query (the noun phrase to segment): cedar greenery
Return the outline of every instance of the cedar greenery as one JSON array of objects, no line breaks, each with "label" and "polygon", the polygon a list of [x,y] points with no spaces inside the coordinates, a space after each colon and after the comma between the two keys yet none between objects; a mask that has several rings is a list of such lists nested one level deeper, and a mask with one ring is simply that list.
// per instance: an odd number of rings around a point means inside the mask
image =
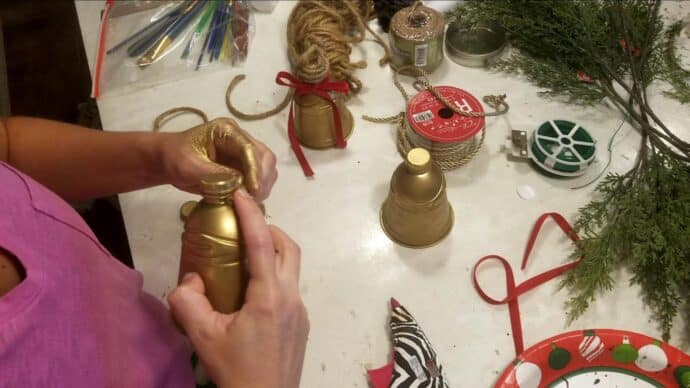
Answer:
[{"label": "cedar greenery", "polygon": [[511,43],[520,52],[496,64],[498,71],[521,74],[541,88],[541,95],[583,105],[606,103],[618,109],[641,134],[640,150],[633,169],[623,174],[609,173],[597,186],[594,199],[579,211],[575,226],[583,240],[577,244],[573,257],[583,257],[581,264],[567,274],[562,285],[571,291],[572,296],[567,305],[571,321],[580,316],[600,292],[611,290],[614,286],[613,271],[625,265],[633,274],[630,282],[640,285],[646,303],[658,321],[664,340],[668,340],[674,318],[690,293],[690,143],[676,136],[656,115],[647,100],[647,87],[656,80],[666,81],[670,89],[663,94],[684,103],[690,103],[690,72],[682,68],[674,45],[683,26],[680,22],[665,28],[660,16],[660,1],[634,0],[565,1],[561,0],[470,0],[449,15],[471,24],[481,20],[496,20],[507,29]]},{"label": "cedar greenery", "polygon": [[676,40],[683,28],[683,21],[677,21],[667,29],[663,50],[666,67],[662,73],[660,78],[666,81],[672,86],[672,90],[663,92],[667,96],[676,99],[685,104],[690,103],[690,84],[688,80],[690,77],[690,71],[683,69],[680,65],[680,61],[675,49],[676,45]]}]

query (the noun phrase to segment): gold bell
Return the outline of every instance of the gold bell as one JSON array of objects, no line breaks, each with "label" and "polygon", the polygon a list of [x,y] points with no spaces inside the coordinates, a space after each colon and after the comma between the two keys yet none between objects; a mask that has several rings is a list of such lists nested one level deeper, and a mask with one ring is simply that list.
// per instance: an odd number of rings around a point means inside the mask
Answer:
[{"label": "gold bell", "polygon": [[[295,117],[295,129],[296,135],[300,143],[308,148],[321,149],[332,147],[336,145],[336,128],[333,108],[329,101],[315,94],[305,94],[296,98],[294,111]],[[349,138],[353,130],[353,117],[351,113],[344,104],[344,97],[336,94],[333,98],[338,109],[344,138]]]},{"label": "gold bell", "polygon": [[204,281],[206,295],[215,310],[225,314],[235,312],[242,306],[248,278],[245,266],[244,247],[238,218],[232,205],[232,194],[241,184],[241,180],[224,172],[207,176],[201,181],[203,198],[200,202],[186,202],[180,210],[180,214],[185,222],[184,231],[182,235],[182,247],[179,276],[180,280],[188,272],[197,272]]},{"label": "gold bell", "polygon": [[387,236],[399,244],[412,248],[422,248],[431,246],[442,240],[452,229],[454,218],[453,211],[447,199],[445,178],[440,169],[434,164],[428,151],[422,148],[414,148],[407,153],[405,161],[398,166],[391,179],[389,195],[382,205],[380,215],[381,225]]}]

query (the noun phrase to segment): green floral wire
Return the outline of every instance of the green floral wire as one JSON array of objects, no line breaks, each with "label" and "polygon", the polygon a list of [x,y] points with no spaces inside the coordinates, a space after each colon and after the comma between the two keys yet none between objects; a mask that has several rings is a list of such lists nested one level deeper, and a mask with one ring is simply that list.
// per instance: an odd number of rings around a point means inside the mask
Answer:
[{"label": "green floral wire", "polygon": [[619,125],[611,137],[608,143],[607,149],[608,153],[608,159],[606,164],[600,173],[593,179],[587,183],[579,186],[573,187],[570,189],[575,190],[580,189],[588,186],[597,181],[606,171],[610,165],[612,160],[612,148],[613,142],[616,136],[628,118],[627,114],[621,121]]}]

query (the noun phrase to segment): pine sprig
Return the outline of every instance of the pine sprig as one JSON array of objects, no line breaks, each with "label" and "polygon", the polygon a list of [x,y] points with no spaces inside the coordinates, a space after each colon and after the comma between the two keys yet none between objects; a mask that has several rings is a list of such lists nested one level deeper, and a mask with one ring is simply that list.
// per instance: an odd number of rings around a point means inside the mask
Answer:
[{"label": "pine sprig", "polygon": [[561,285],[576,292],[567,304],[571,321],[580,316],[595,299],[600,291],[609,291],[613,286],[612,272],[621,266],[627,266],[633,273],[631,283],[640,285],[646,302],[659,321],[664,338],[668,339],[673,320],[684,300],[683,296],[690,292],[690,184],[688,167],[662,154],[652,154],[646,166],[634,180],[628,175],[609,174],[597,187],[597,197],[580,209],[575,226],[582,238],[577,247],[576,256],[583,255],[587,258],[578,266],[568,273]]},{"label": "pine sprig", "polygon": [[582,238],[573,257],[583,257],[581,263],[566,275],[562,284],[573,294],[567,305],[571,321],[582,315],[601,292],[610,291],[615,285],[613,274],[616,269],[626,267],[632,272],[631,283],[640,285],[644,300],[658,321],[664,339],[668,339],[674,318],[682,307],[690,320],[690,305],[686,302],[690,292],[690,143],[676,136],[654,112],[647,102],[647,87],[656,80],[666,81],[673,88],[666,95],[685,103],[689,102],[688,72],[680,67],[674,41],[680,31],[680,23],[666,29],[659,15],[660,0],[610,0],[588,1],[534,0],[470,0],[449,15],[469,24],[492,19],[505,27],[513,46],[520,52],[495,65],[498,71],[521,74],[541,88],[541,96],[561,98],[571,103],[586,104],[609,103],[620,111],[641,134],[641,144],[634,168],[623,174],[610,174],[599,183],[592,201],[580,209],[575,226]]},{"label": "pine sprig", "polygon": [[515,55],[507,60],[496,62],[493,67],[496,70],[508,73],[521,74],[539,87],[543,89],[538,92],[541,96],[548,98],[558,98],[562,99],[566,102],[584,105],[592,105],[600,103],[606,96],[597,86],[580,81],[577,77],[577,74],[573,74],[570,67],[558,61],[544,60],[538,60],[531,57]]},{"label": "pine sprig", "polygon": [[683,21],[678,21],[669,27],[665,35],[665,41],[662,49],[663,53],[665,66],[660,77],[662,79],[669,83],[673,90],[662,92],[667,96],[675,99],[685,104],[690,103],[690,71],[682,68],[680,64],[681,60],[680,56],[676,51],[676,41],[683,28]]}]

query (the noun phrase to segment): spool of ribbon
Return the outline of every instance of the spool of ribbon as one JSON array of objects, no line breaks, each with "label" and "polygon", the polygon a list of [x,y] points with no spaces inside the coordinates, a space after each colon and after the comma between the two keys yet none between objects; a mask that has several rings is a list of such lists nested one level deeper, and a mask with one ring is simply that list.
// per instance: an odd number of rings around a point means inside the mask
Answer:
[{"label": "spool of ribbon", "polygon": [[333,117],[335,126],[336,144],[337,148],[345,148],[347,143],[344,137],[339,108],[329,93],[349,93],[349,84],[345,81],[335,81],[331,80],[327,77],[321,81],[316,83],[311,83],[303,82],[293,75],[285,71],[280,71],[276,77],[276,83],[294,89],[293,97],[290,104],[288,122],[288,135],[291,146],[305,175],[310,178],[314,174],[302,150],[296,134],[294,122],[294,100],[300,96],[310,94],[314,94],[324,99],[330,103],[333,113]]},{"label": "spool of ribbon", "polygon": [[[516,285],[513,273],[509,262],[503,257],[496,255],[489,255],[480,259],[476,264],[473,271],[473,280],[475,289],[484,300],[493,305],[508,304],[516,356],[522,354],[524,349],[521,320],[518,299],[521,295],[577,266],[581,259],[562,265],[542,273]],[[502,299],[498,300],[487,295],[480,286],[477,276],[478,268],[488,260],[498,260],[502,265],[506,274],[506,296]],[[530,235],[524,254],[521,269],[524,270],[542,226],[548,218],[552,218],[564,232],[574,243],[581,239],[563,216],[557,213],[544,213],[537,219]]]}]

